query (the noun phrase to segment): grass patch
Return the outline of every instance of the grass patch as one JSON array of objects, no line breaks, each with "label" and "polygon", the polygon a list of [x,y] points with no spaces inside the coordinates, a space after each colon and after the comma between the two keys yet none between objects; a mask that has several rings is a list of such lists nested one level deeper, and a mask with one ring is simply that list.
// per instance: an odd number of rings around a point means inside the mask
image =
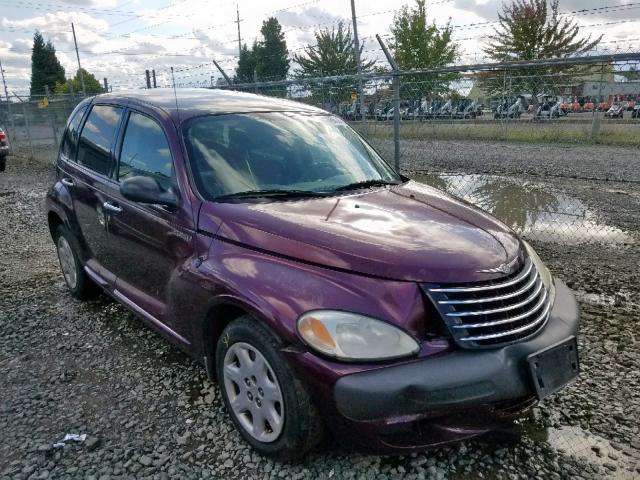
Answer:
[{"label": "grass patch", "polygon": [[[401,127],[401,137],[404,141],[408,139],[423,140],[439,140],[500,141],[531,143],[588,144],[594,143],[611,146],[619,146],[640,147],[640,122],[614,123],[601,122],[597,143],[591,139],[591,122],[583,122],[555,121],[502,123],[489,121],[461,122],[402,122]],[[367,127],[367,136],[377,139],[393,140],[393,125],[386,123],[378,123],[370,122]],[[356,130],[364,133],[364,126],[355,123]]]}]

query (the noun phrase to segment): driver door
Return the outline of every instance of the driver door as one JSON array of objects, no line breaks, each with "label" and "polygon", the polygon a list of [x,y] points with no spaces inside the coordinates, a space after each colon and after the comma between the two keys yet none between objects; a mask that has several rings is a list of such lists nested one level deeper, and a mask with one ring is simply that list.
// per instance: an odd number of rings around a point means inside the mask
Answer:
[{"label": "driver door", "polygon": [[[119,191],[113,196],[117,210],[110,213],[108,228],[111,262],[116,279],[115,295],[126,304],[182,341],[187,341],[178,333],[183,330],[167,313],[167,304],[169,300],[172,281],[191,252],[191,240],[194,228],[190,218],[180,208],[173,210],[157,205],[139,203],[124,198]],[[118,148],[117,163],[114,179],[120,185],[125,179],[137,176],[152,177],[164,190],[171,189],[177,192],[174,169],[174,155],[163,126],[152,116],[135,110],[125,112],[125,124]]]}]

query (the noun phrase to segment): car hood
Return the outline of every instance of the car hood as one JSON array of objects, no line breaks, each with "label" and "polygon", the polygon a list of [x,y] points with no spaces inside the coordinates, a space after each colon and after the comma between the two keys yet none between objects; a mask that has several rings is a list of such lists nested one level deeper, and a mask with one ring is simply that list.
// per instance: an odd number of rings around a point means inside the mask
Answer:
[{"label": "car hood", "polygon": [[521,251],[520,240],[510,229],[487,213],[431,187],[412,181],[401,185],[324,198],[244,203],[227,203],[205,202],[200,211],[199,229],[213,235],[217,238],[271,254],[356,273],[398,280],[429,282],[468,282],[496,278],[496,273],[481,272],[514,259]]}]

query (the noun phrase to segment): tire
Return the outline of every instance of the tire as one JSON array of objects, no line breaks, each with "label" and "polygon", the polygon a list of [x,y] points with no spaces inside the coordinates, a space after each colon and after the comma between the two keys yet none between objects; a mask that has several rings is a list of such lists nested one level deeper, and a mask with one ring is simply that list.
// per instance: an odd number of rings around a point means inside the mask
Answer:
[{"label": "tire", "polygon": [[[305,387],[280,353],[281,343],[277,337],[249,315],[245,315],[231,322],[224,330],[216,345],[216,374],[226,408],[241,436],[259,453],[281,461],[291,461],[301,457],[321,442],[324,436],[324,427],[316,408],[313,404]],[[279,426],[265,417],[266,422],[258,422],[257,433],[251,430],[255,418],[253,414],[268,415],[281,422]],[[259,354],[265,362],[262,371],[256,369],[250,358],[253,352],[253,362],[260,362]],[[270,391],[273,400],[268,400]],[[233,408],[232,401],[236,404]]]},{"label": "tire", "polygon": [[65,283],[73,297],[83,300],[94,297],[98,290],[96,286],[87,275],[78,256],[78,243],[76,239],[65,226],[59,225],[55,231],[53,237],[55,243],[61,270]]},{"label": "tire", "polygon": [[6,157],[2,156],[4,157],[0,157],[0,172],[4,172],[6,168]]}]

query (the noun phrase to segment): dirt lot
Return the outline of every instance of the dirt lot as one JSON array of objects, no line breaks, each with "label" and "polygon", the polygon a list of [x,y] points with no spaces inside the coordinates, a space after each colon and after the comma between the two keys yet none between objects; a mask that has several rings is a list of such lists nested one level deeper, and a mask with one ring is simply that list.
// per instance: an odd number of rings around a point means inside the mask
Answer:
[{"label": "dirt lot", "polygon": [[[123,308],[104,297],[84,304],[71,298],[65,290],[42,210],[42,201],[53,174],[49,163],[15,158],[0,177],[0,393],[0,478],[288,478],[308,479],[485,478],[507,479],[552,478],[637,478],[640,474],[640,356],[639,314],[640,272],[637,267],[640,250],[640,197],[638,184],[589,180],[563,181],[569,191],[595,211],[603,222],[629,232],[630,240],[622,244],[562,245],[542,241],[535,245],[554,273],[578,292],[582,311],[581,347],[582,375],[576,384],[542,403],[521,423],[522,439],[466,443],[406,457],[377,457],[346,451],[332,442],[300,464],[277,464],[259,456],[247,448],[226,417],[217,387],[208,382],[201,367],[157,336]],[[539,178],[558,161],[543,152],[527,160],[527,169],[539,165]],[[87,434],[86,441],[54,447],[67,433]],[[430,170],[414,156],[410,169],[415,172]],[[501,156],[495,145],[468,146]],[[433,151],[448,152],[448,143],[429,142]],[[605,156],[612,153],[603,147],[578,165],[591,162],[593,155]],[[465,158],[474,159],[472,152],[462,149]],[[430,157],[434,162],[445,162],[444,157]],[[629,173],[620,173],[620,180],[628,179]],[[607,176],[595,166],[593,172]]]}]

